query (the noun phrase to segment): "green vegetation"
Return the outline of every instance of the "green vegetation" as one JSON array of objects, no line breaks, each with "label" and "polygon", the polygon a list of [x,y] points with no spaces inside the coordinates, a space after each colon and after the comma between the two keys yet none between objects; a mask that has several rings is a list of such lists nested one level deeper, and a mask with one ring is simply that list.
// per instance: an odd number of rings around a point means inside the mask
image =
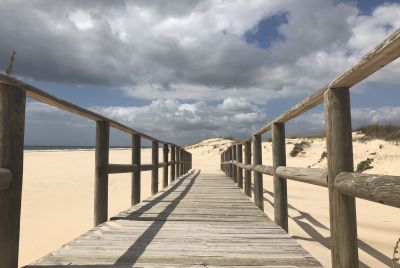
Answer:
[{"label": "green vegetation", "polygon": [[396,263],[399,263],[400,259],[400,256],[398,255],[399,251],[400,243],[400,238],[399,238],[396,243],[393,251],[393,257],[392,259],[393,263],[393,267],[396,267]]},{"label": "green vegetation", "polygon": [[388,141],[399,141],[400,139],[400,127],[392,125],[388,124],[390,125],[370,125],[357,129],[357,131],[361,132],[365,136],[361,139],[364,141],[375,139],[380,139]]},{"label": "green vegetation", "polygon": [[8,66],[6,70],[6,74],[10,76],[12,75],[14,70],[13,71],[13,66],[15,58],[16,53],[14,50],[10,56],[10,58]]},{"label": "green vegetation", "polygon": [[362,161],[359,163],[358,163],[356,171],[357,172],[361,173],[366,170],[371,169],[374,167],[370,164],[375,160],[372,158],[367,158],[366,160]]},{"label": "green vegetation", "polygon": [[311,144],[307,141],[302,141],[299,143],[295,143],[293,148],[291,152],[290,151],[290,156],[295,157],[301,152],[305,150],[304,149],[305,147],[309,147],[310,145]]}]

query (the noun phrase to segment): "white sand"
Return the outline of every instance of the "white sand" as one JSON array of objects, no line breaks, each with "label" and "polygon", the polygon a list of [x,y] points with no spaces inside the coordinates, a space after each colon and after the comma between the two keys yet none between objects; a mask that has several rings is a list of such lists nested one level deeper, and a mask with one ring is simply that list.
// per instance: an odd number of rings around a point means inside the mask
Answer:
[{"label": "white sand", "polygon": [[[92,227],[93,213],[94,151],[74,151],[72,152],[25,152],[20,251],[20,265],[26,264],[54,250]],[[316,258],[325,266],[330,267],[330,252],[327,247],[329,234],[329,215],[327,190],[321,187],[288,181],[288,192],[290,208],[289,233],[294,237]],[[358,232],[360,241],[360,258],[363,263],[373,267],[385,267],[391,264],[394,243],[400,236],[400,210],[371,202],[357,199]],[[397,164],[400,159],[400,147],[383,141],[375,140],[363,144],[359,142],[354,142],[354,151],[355,165],[368,157],[374,157],[373,169],[366,171],[370,173],[400,175]],[[193,154],[193,167],[200,169],[204,172],[219,172],[219,153],[229,145],[230,141],[219,139],[211,139],[189,147],[189,151]],[[109,216],[129,207],[131,174],[110,175],[109,188]],[[287,156],[287,166],[305,167],[317,163],[325,147],[325,140],[315,139],[305,153],[294,158]],[[130,150],[110,150],[110,163],[130,163]],[[142,172],[142,198],[150,197],[150,172]],[[271,143],[263,142],[263,163],[272,164]],[[270,203],[274,199],[266,192],[265,212],[273,219],[273,208]],[[142,149],[142,163],[150,163],[150,149]],[[272,188],[272,179],[268,176],[264,176],[264,187],[269,193]],[[313,166],[316,167],[326,167],[326,160]],[[287,148],[288,154],[294,145],[288,144]],[[297,140],[286,140],[293,143]],[[377,155],[369,155],[376,151]],[[383,148],[379,149],[381,143]]]}]

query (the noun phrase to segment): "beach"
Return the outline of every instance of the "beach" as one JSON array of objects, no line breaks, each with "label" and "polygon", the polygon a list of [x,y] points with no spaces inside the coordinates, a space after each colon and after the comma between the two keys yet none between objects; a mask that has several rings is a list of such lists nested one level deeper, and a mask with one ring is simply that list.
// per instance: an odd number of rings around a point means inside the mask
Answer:
[{"label": "beach", "polygon": [[[26,264],[54,250],[90,229],[93,223],[94,150],[79,151],[70,151],[41,152],[29,151],[24,154],[24,175],[21,226],[20,265]],[[327,189],[294,181],[288,181],[289,223],[289,234],[325,266],[330,268],[329,233],[329,214]],[[360,261],[367,266],[376,267],[385,267],[391,264],[394,244],[400,236],[400,213],[399,209],[363,200],[357,199],[357,212]],[[367,158],[374,158],[372,169],[365,171],[369,173],[400,175],[400,171],[396,165],[400,159],[400,147],[394,143],[378,140],[366,141],[354,141],[354,165]],[[212,173],[221,172],[219,164],[220,154],[233,141],[222,139],[211,139],[185,148],[193,155],[193,168],[200,169],[204,173]],[[296,157],[287,156],[287,165],[295,167],[326,167],[326,159],[321,159],[321,155],[325,148],[325,139],[315,139],[286,139],[288,155],[294,143],[306,140],[311,144]],[[126,174],[109,175],[109,217],[114,215],[130,206],[130,196],[131,174]],[[273,220],[272,177],[264,176],[265,213]],[[110,163],[122,164],[131,162],[131,153],[129,149],[120,150],[110,149]],[[142,172],[142,199],[150,197],[150,172]],[[271,142],[263,141],[263,163],[270,166],[272,162]],[[142,163],[151,163],[151,149],[142,149]],[[159,169],[159,180],[161,183],[161,169]]]}]

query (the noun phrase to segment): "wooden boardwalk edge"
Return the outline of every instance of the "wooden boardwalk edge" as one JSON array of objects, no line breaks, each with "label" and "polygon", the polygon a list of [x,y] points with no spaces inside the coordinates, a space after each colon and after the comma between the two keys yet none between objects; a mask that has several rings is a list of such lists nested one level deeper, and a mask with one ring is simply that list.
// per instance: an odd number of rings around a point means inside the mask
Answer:
[{"label": "wooden boardwalk edge", "polygon": [[111,218],[111,220],[97,226],[53,252],[26,267],[35,268],[44,267],[48,268],[65,267],[73,268],[94,267],[98,268],[123,267],[262,267],[321,267],[321,264],[317,261],[281,228],[274,223],[261,211],[251,201],[227,176],[220,174],[202,174],[194,170],[176,180],[157,194],[128,209]]}]

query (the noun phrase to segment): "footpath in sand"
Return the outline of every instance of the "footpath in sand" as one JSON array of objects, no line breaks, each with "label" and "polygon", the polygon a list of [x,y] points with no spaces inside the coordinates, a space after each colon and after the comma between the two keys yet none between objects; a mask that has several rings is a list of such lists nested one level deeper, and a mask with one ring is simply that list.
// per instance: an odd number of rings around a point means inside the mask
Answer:
[{"label": "footpath in sand", "polygon": [[[63,152],[26,152],[24,160],[24,178],[21,225],[20,266],[29,263],[58,248],[65,243],[78,236],[92,227],[93,217],[94,151],[65,151]],[[288,181],[289,221],[289,234],[326,267],[330,267],[329,234],[329,214],[327,189],[294,181]],[[400,236],[400,210],[368,201],[357,199],[358,232],[361,262],[371,267],[386,267],[391,265],[394,244]],[[365,142],[354,141],[354,165],[368,158],[374,158],[373,168],[365,172],[370,173],[399,175],[400,147],[393,143],[377,140]],[[187,147],[188,151],[193,154],[193,167],[201,170],[205,173],[219,173],[220,152],[230,145],[231,141],[223,139],[210,139]],[[130,174],[116,174],[109,177],[109,217],[130,207]],[[321,155],[325,148],[325,139],[306,139],[310,144],[304,152],[295,157],[287,156],[287,165],[297,167],[326,167],[326,159],[320,161]],[[264,183],[265,213],[273,219],[272,178],[264,174]],[[110,150],[110,163],[124,164],[130,162],[131,156],[130,150]],[[142,172],[142,199],[150,197],[150,172]],[[272,163],[271,143],[263,141],[263,163],[268,165]],[[142,149],[142,163],[151,163],[151,149]],[[293,144],[301,140],[287,139],[287,154],[292,150]]]}]

